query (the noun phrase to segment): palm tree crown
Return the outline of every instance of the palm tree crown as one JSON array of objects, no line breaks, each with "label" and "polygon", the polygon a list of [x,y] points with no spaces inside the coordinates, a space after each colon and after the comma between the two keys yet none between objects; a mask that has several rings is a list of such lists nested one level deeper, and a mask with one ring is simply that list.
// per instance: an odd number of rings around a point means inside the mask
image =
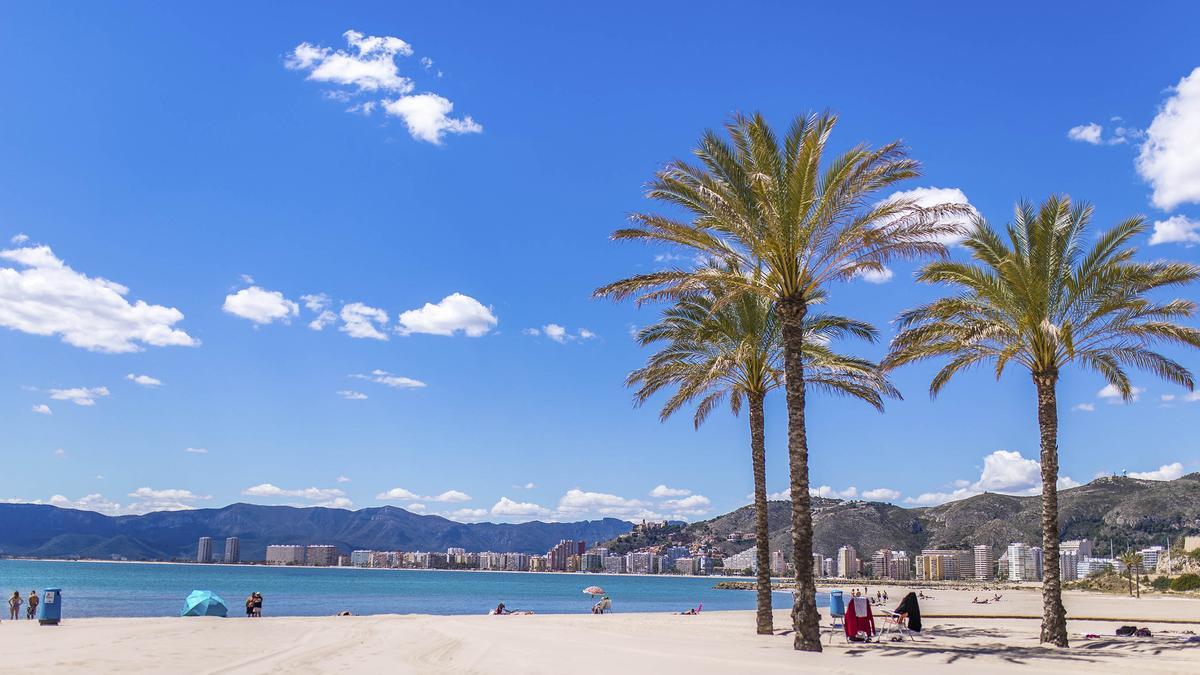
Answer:
[{"label": "palm tree crown", "polygon": [[1136,263],[1130,241],[1145,230],[1144,218],[1131,218],[1099,236],[1089,248],[1083,239],[1093,210],[1088,204],[1072,205],[1068,197],[1052,197],[1037,209],[1027,203],[1018,204],[1015,218],[1004,237],[982,218],[977,218],[964,243],[976,263],[942,261],[929,264],[917,276],[922,282],[947,284],[960,292],[902,314],[887,366],[945,356],[952,358],[933,378],[929,392],[935,396],[957,372],[990,361],[998,378],[1010,362],[1021,364],[1036,375],[1053,375],[1072,362],[1098,372],[1126,398],[1133,394],[1126,367],[1133,366],[1190,389],[1195,385],[1191,373],[1182,365],[1150,348],[1156,341],[1200,347],[1200,330],[1173,322],[1193,315],[1197,305],[1189,300],[1154,301],[1146,295],[1153,290],[1193,282],[1200,274],[1200,266],[1173,262]]},{"label": "palm tree crown", "polygon": [[[629,375],[627,385],[637,388],[635,399],[639,406],[668,387],[676,389],[659,412],[664,420],[695,401],[694,425],[699,427],[715,407],[727,400],[734,415],[739,414],[746,396],[763,396],[784,383],[781,332],[772,304],[757,296],[743,293],[722,305],[710,294],[686,296],[663,312],[662,320],[641,330],[636,338],[642,345],[665,344],[646,364]],[[806,363],[806,387],[858,398],[882,411],[884,398],[899,398],[899,392],[880,372],[875,362],[836,353],[830,346],[830,341],[851,335],[874,343],[878,332],[869,324],[840,316],[817,314],[807,316],[804,355]]]}]

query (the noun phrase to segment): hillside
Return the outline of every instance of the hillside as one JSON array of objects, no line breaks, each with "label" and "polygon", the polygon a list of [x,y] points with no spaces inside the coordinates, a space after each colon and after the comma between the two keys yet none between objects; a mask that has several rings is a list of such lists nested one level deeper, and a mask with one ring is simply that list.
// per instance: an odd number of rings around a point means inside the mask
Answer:
[{"label": "hillside", "polygon": [[473,551],[493,550],[543,554],[561,539],[580,539],[590,542],[607,540],[632,529],[629,522],[610,518],[572,523],[548,523],[537,521],[518,524],[463,524],[433,515],[420,515],[392,506],[354,511],[317,507],[305,508],[236,504],[218,509],[202,509],[112,517],[92,512],[29,504],[0,504],[0,555],[48,557],[81,557],[104,558],[120,556],[136,560],[165,560],[195,557],[198,537],[207,536],[214,538],[214,554],[221,555],[224,537],[239,536],[242,557],[246,560],[262,560],[267,544],[336,544],[344,553],[356,549],[436,551],[458,546]]},{"label": "hillside", "polygon": [[[831,558],[841,545],[853,545],[860,555],[883,548],[916,551],[926,548],[965,548],[988,543],[997,554],[1013,542],[1038,543],[1041,538],[1039,496],[1020,497],[987,493],[932,507],[906,508],[886,503],[814,498],[814,550]],[[1091,539],[1097,543],[1112,539],[1121,545],[1147,546],[1183,535],[1200,533],[1200,473],[1193,473],[1173,481],[1153,481],[1111,476],[1060,492],[1060,526],[1063,539]],[[671,543],[711,542],[715,550],[727,554],[743,550],[754,544],[749,538],[732,542],[727,540],[731,533],[754,533],[753,507],[746,506],[727,514],[689,525],[671,537]],[[782,550],[790,561],[790,502],[774,501],[767,505],[772,550]],[[646,541],[648,545],[667,542]]]}]

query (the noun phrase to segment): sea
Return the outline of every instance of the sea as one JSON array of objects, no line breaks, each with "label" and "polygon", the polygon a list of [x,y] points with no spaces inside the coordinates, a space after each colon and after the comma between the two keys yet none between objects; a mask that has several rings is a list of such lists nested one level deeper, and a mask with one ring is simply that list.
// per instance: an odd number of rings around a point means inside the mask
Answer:
[{"label": "sea", "polygon": [[[755,594],[751,591],[714,589],[720,577],[658,576],[385,569],[282,567],[240,565],[115,562],[0,560],[0,595],[7,599],[15,589],[24,597],[31,589],[62,588],[63,617],[152,617],[180,615],[186,596],[193,590],[213,591],[226,602],[231,616],[243,614],[245,597],[256,590],[264,596],[263,616],[326,616],[348,611],[356,615],[383,614],[427,614],[442,615],[485,614],[502,601],[508,609],[556,614],[587,613],[596,600],[582,591],[589,586],[600,586],[610,598],[615,612],[680,612],[703,605],[703,610],[746,610],[755,608]],[[791,608],[791,592],[775,592],[772,599],[775,609]],[[817,605],[828,606],[828,596],[819,593]]]}]

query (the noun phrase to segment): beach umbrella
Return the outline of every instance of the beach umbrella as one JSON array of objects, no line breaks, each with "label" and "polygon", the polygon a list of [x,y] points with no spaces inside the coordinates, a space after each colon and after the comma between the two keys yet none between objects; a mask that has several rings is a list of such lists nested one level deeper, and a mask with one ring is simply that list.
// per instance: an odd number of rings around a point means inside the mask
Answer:
[{"label": "beach umbrella", "polygon": [[193,590],[186,598],[184,607],[180,616],[210,616],[227,617],[227,606],[221,597],[211,591],[203,590]]},{"label": "beach umbrella", "polygon": [[588,587],[583,590],[583,593],[591,596],[604,595],[605,591],[600,587],[592,585]]}]

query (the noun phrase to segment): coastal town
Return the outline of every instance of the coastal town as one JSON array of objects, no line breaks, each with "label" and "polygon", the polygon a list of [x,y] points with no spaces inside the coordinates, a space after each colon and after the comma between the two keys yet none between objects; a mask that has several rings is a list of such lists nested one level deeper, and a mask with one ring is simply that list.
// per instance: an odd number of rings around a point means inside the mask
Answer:
[{"label": "coastal town", "polygon": [[[757,547],[752,546],[732,555],[720,556],[709,540],[698,544],[649,546],[622,553],[615,547],[564,538],[544,554],[487,551],[473,552],[457,546],[441,551],[387,551],[362,549],[345,552],[331,544],[271,544],[266,547],[265,564],[278,566],[343,567],[395,569],[419,569],[706,576],[752,576],[758,574]],[[1041,547],[1015,541],[996,557],[990,545],[980,544],[968,549],[924,549],[911,557],[908,552],[883,548],[862,557],[853,545],[843,545],[830,557],[813,552],[813,571],[818,578],[908,581],[991,581],[1030,582],[1043,580],[1045,558]],[[1060,573],[1063,581],[1073,581],[1109,571],[1126,574],[1126,564],[1112,550],[1107,557],[1089,540],[1062,541],[1059,548]],[[245,564],[240,555],[240,538],[227,537],[221,557],[214,556],[212,537],[198,539],[196,563]],[[1168,557],[1168,546],[1156,545],[1137,550],[1141,560],[1137,573],[1154,572]],[[770,574],[778,578],[795,574],[793,565],[786,561],[783,551],[772,550]],[[670,525],[666,522],[650,523],[643,521],[625,538]],[[1183,552],[1200,550],[1200,535],[1183,538]],[[734,532],[726,536],[731,543],[754,539],[750,534]]]}]

